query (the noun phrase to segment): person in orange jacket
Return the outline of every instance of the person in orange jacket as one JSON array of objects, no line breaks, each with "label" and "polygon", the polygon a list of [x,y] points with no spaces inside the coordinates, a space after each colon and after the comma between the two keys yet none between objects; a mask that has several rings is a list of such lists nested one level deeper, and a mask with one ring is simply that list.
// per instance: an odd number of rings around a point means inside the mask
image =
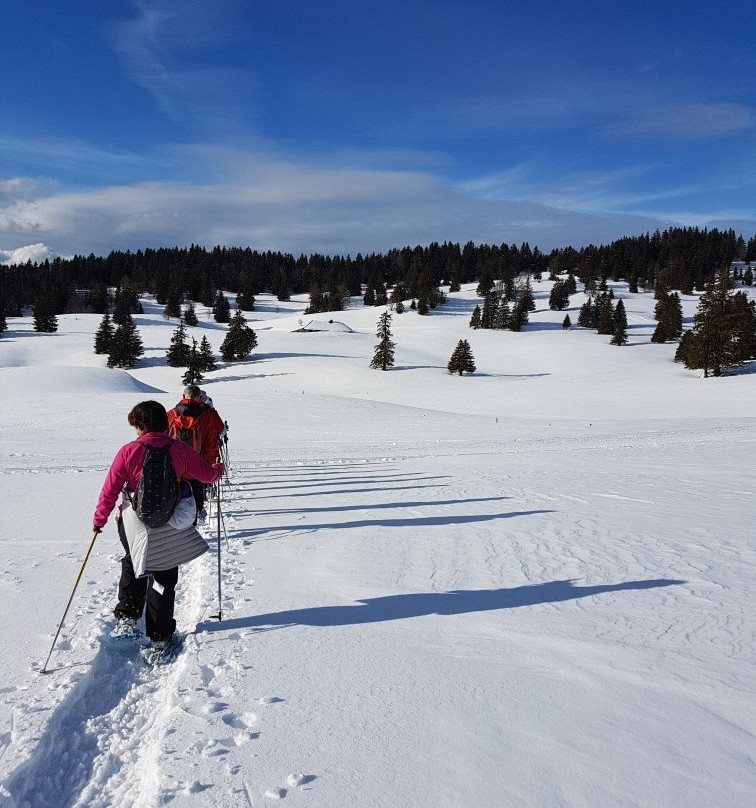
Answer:
[{"label": "person in orange jacket", "polygon": [[[204,403],[202,390],[197,385],[187,385],[183,392],[183,397],[175,407],[168,412],[169,435],[174,438],[190,445],[209,464],[217,463],[219,456],[218,439],[225,429],[225,424],[215,409]],[[205,484],[198,480],[189,480],[197,504],[198,520],[203,522],[206,517],[205,502]]]}]

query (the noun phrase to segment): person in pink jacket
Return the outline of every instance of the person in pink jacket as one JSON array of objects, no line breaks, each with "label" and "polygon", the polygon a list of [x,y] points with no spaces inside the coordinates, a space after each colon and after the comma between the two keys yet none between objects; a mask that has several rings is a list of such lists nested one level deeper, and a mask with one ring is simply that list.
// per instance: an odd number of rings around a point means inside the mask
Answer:
[{"label": "person in pink jacket", "polygon": [[[175,589],[178,578],[178,566],[140,578],[136,577],[119,508],[117,524],[120,539],[127,553],[122,560],[117,603],[114,612],[117,622],[113,636],[137,636],[136,625],[144,610],[146,634],[154,643],[167,644],[172,638],[176,625],[174,618]],[[100,533],[123,490],[132,496],[142,472],[142,465],[146,450],[142,443],[162,447],[171,440],[167,434],[168,422],[166,410],[158,401],[145,401],[136,405],[128,415],[128,422],[135,430],[139,440],[125,444],[115,456],[102,487],[93,519],[93,532]],[[222,463],[207,464],[189,445],[174,440],[168,451],[178,479],[195,479],[210,485],[219,480],[223,473]]]}]

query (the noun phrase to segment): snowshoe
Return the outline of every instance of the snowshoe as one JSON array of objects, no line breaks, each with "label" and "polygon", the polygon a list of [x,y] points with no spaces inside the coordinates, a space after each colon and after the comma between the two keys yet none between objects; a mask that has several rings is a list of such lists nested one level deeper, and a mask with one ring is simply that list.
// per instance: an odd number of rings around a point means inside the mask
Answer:
[{"label": "snowshoe", "polygon": [[137,620],[132,618],[117,618],[115,626],[109,634],[110,638],[117,640],[130,639],[138,638],[141,634],[137,624]]},{"label": "snowshoe", "polygon": [[164,640],[154,640],[147,646],[141,649],[140,652],[145,663],[150,666],[156,666],[166,664],[172,661],[177,655],[180,650],[183,640],[182,635],[174,634],[171,638]]}]

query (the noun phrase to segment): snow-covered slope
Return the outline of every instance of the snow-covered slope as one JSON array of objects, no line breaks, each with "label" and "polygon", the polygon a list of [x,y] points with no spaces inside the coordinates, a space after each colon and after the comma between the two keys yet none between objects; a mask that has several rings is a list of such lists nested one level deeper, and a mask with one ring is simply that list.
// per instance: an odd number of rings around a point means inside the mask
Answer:
[{"label": "snow-covered slope", "polygon": [[[591,331],[560,329],[564,313],[547,310],[549,283],[536,284],[538,310],[524,333],[473,331],[467,327],[476,299],[470,287],[424,318],[410,311],[392,317],[397,366],[387,373],[370,369],[379,309],[353,308],[333,316],[353,331],[297,333],[306,300],[282,304],[261,295],[251,320],[260,345],[249,363],[220,365],[203,385],[230,426],[231,481],[223,490],[221,558],[222,623],[211,617],[218,611],[217,521],[207,530],[214,551],[181,570],[177,618],[188,639],[176,662],[156,671],[143,666],[134,647],[109,641],[121,549],[112,523],[96,541],[45,676],[39,672],[88,548],[95,499],[114,453],[132,435],[125,416],[133,403],[152,397],[171,407],[181,395],[180,372],[163,364],[174,326],[150,300],[138,321],[147,355],[134,371],[109,370],[91,347],[99,316],[63,315],[56,335],[34,335],[29,321],[12,319],[0,342],[0,465],[2,594],[0,712],[0,806],[249,806],[481,808],[648,808],[750,808],[756,791],[752,512],[756,480],[756,374],[705,380],[673,363],[674,345],[651,345],[653,298],[616,287],[628,310],[630,345],[618,349]],[[450,377],[445,366],[459,338],[469,339],[479,372],[469,377]],[[201,309],[195,336],[207,335],[217,352],[225,332]],[[574,323],[583,297],[576,294],[569,310]],[[688,319],[696,309],[693,296],[683,302]]]}]

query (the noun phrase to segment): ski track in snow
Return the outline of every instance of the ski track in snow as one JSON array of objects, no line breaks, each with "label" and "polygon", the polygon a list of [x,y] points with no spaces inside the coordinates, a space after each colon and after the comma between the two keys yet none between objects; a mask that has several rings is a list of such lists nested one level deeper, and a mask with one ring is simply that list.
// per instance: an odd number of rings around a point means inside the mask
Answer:
[{"label": "ski track in snow", "polygon": [[[247,632],[227,634],[230,656],[219,659],[213,650],[211,636],[195,629],[217,611],[216,504],[212,503],[207,526],[203,530],[212,551],[181,570],[176,603],[177,630],[188,632],[181,652],[173,662],[153,669],[144,664],[138,652],[142,641],[114,641],[107,635],[111,627],[112,587],[100,588],[85,604],[71,610],[45,675],[37,674],[27,689],[22,705],[16,704],[13,731],[0,736],[3,784],[0,788],[0,808],[143,808],[170,803],[175,806],[214,787],[211,783],[173,779],[165,758],[181,761],[192,756],[221,759],[230,775],[242,771],[239,759],[248,743],[260,736],[256,712],[235,713],[226,702],[230,680],[244,672],[244,644],[238,642]],[[230,616],[247,591],[248,581],[234,545],[235,519],[227,513],[234,501],[225,488],[221,508],[225,530],[222,548],[223,617]],[[218,805],[253,803],[249,784],[242,781],[232,795],[223,795]],[[306,786],[314,777],[294,771],[285,784],[289,789]],[[267,796],[282,798],[288,788],[270,785]],[[261,706],[275,705],[283,700],[275,696],[260,697]],[[177,713],[189,721],[189,729],[176,719]],[[204,694],[199,702],[193,695],[199,690]],[[217,726],[226,730],[219,736]]]}]

